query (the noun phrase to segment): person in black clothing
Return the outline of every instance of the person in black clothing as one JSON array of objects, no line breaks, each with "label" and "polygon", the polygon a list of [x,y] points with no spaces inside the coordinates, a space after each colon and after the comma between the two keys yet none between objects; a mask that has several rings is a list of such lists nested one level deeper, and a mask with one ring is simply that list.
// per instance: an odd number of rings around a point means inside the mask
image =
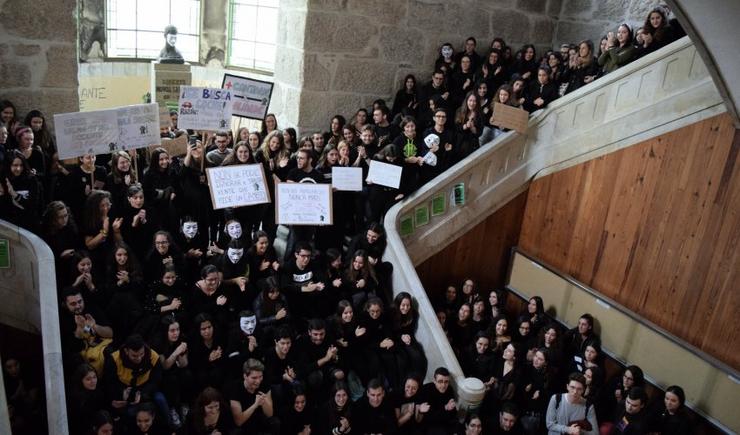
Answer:
[{"label": "person in black clothing", "polygon": [[536,57],[535,46],[528,44],[521,48],[521,56],[514,65],[512,72],[521,75],[519,76],[527,82],[534,81],[538,65]]},{"label": "person in black clothing", "polygon": [[429,403],[429,409],[424,418],[425,433],[429,435],[445,435],[454,432],[457,425],[457,405],[454,393],[450,387],[450,373],[445,367],[438,367],[434,373],[433,382],[424,385],[421,393],[423,402]]},{"label": "person in black clothing", "polygon": [[594,319],[590,314],[586,313],[579,318],[578,326],[567,331],[563,339],[564,349],[567,361],[571,361],[576,355],[582,355],[585,348],[588,344],[596,343],[600,345],[600,340],[593,330]]},{"label": "person in black clothing", "polygon": [[396,124],[391,124],[389,119],[390,113],[389,109],[385,106],[380,106],[373,110],[373,117],[374,125],[373,125],[375,136],[378,141],[378,147],[382,147],[392,142],[400,132]]},{"label": "person in black clothing", "polygon": [[[524,433],[521,426],[520,421],[519,409],[513,402],[506,402],[501,407],[501,409],[498,414],[498,418],[495,423],[491,422],[492,430],[485,432],[494,435],[502,435],[506,434],[515,435],[520,435]],[[535,432],[539,434],[543,432]]]},{"label": "person in black clothing", "polygon": [[458,161],[457,149],[454,145],[457,143],[455,131],[447,127],[448,114],[446,110],[442,108],[437,108],[434,112],[433,117],[434,121],[434,125],[424,130],[422,137],[424,140],[431,135],[436,135],[439,139],[439,148],[437,152],[437,164],[434,172],[434,176],[438,175],[451,167]]},{"label": "person in black clothing", "polygon": [[199,229],[198,221],[187,215],[182,218],[182,222],[176,235],[176,243],[183,253],[184,257],[184,279],[188,284],[196,281],[200,278],[199,273],[203,266],[207,250],[208,241],[205,235]]},{"label": "person in black clothing", "polygon": [[694,425],[685,405],[685,394],[682,388],[674,385],[667,388],[663,399],[652,413],[649,423],[649,431],[666,435],[688,435],[694,433],[693,427]]},{"label": "person in black clothing", "polygon": [[105,400],[102,386],[98,382],[98,375],[95,369],[89,363],[82,363],[76,368],[72,377],[73,383],[67,396],[67,405],[69,429],[71,434],[83,433],[85,429],[91,425],[92,419],[95,413],[105,408]]},{"label": "person in black clothing", "polygon": [[402,88],[398,90],[395,96],[391,113],[391,118],[395,118],[397,115],[406,116],[416,116],[418,101],[416,79],[414,75],[408,74],[404,79]]},{"label": "person in black clothing", "polygon": [[648,397],[644,389],[640,387],[634,387],[629,390],[624,403],[624,408],[614,421],[613,426],[608,433],[611,435],[643,435],[648,432],[646,412],[645,409]]},{"label": "person in black clothing", "polygon": [[110,343],[113,336],[113,331],[103,311],[92,303],[86,303],[80,291],[73,287],[68,287],[62,290],[60,316],[60,333],[63,361],[67,372],[83,362],[88,362],[95,368],[98,373],[102,373],[103,367],[103,351]]},{"label": "person in black clothing", "polygon": [[[13,150],[7,159],[7,178],[0,176],[0,205],[8,214],[4,217],[15,224],[33,232],[38,232],[42,204],[43,200],[41,186],[28,161],[21,151]],[[6,215],[3,212],[0,216]]]},{"label": "person in black clothing", "polygon": [[525,96],[524,109],[531,113],[537,110],[547,107],[547,105],[558,97],[558,89],[556,85],[550,82],[550,68],[547,66],[541,66],[537,72],[537,80],[532,82],[529,87],[528,93]]},{"label": "person in black clothing", "polygon": [[180,196],[178,179],[175,172],[171,165],[171,159],[165,148],[156,148],[152,153],[150,159],[151,163],[144,173],[143,180],[143,186],[146,203],[150,206],[151,215],[150,218],[156,227],[165,229],[172,232],[176,230],[179,222],[175,208],[175,200]]},{"label": "person in black clothing", "polygon": [[[296,167],[289,171],[287,177],[287,182],[298,183],[308,182],[318,184],[323,183],[323,175],[314,168],[315,158],[313,151],[302,149],[297,151],[296,160]],[[295,244],[299,241],[312,242],[316,231],[316,227],[309,225],[290,225],[290,231],[286,245],[286,260],[289,258]]]},{"label": "person in black clothing", "polygon": [[311,258],[312,253],[310,245],[304,242],[300,242],[295,245],[294,254],[295,260],[287,263],[281,270],[280,288],[285,292],[289,305],[292,309],[292,322],[295,330],[304,331],[310,319],[317,318],[323,310],[324,299],[328,296],[323,293],[326,286],[317,268],[315,268]]},{"label": "person in black clothing", "polygon": [[420,89],[418,100],[420,104],[418,108],[418,116],[423,119],[427,118],[431,118],[426,112],[430,111],[430,101],[436,96],[440,96],[446,103],[450,98],[450,93],[445,82],[445,74],[443,70],[438,69],[433,72],[431,80]]},{"label": "person in black clothing", "polygon": [[326,325],[323,319],[313,319],[308,322],[307,335],[300,337],[296,344],[299,359],[298,376],[305,381],[311,397],[321,397],[331,384],[339,380],[345,379],[345,374],[338,364],[338,349],[331,338],[327,337]]},{"label": "person in black clothing", "polygon": [[397,424],[394,410],[388,400],[385,400],[386,393],[382,383],[379,379],[374,379],[368,382],[366,396],[356,403],[354,425],[353,429],[362,434],[375,434],[392,435],[397,433]]},{"label": "person in black clothing", "polygon": [[216,387],[223,385],[227,372],[227,363],[224,349],[225,345],[222,338],[221,329],[209,313],[199,313],[192,321],[192,337],[189,343],[189,365],[195,377],[197,387],[201,389],[207,386]]},{"label": "person in black clothing", "polygon": [[355,421],[355,407],[349,399],[349,388],[346,383],[342,381],[338,381],[332,387],[329,396],[328,402],[319,409],[317,427],[316,433],[322,435],[341,435],[357,432],[352,432]]},{"label": "person in black clothing", "polygon": [[228,359],[229,375],[238,377],[242,373],[243,364],[250,358],[260,359],[263,354],[263,348],[266,344],[256,316],[252,311],[246,310],[239,312],[236,324],[232,325],[229,334],[226,350],[226,354]]},{"label": "person in black clothing", "polygon": [[280,410],[281,432],[282,435],[306,435],[312,433],[315,426],[315,408],[308,403],[305,391],[299,383],[293,387],[290,395],[290,399],[286,405],[278,409]]},{"label": "person in black clothing", "polygon": [[226,396],[230,403],[231,410],[235,424],[239,430],[235,433],[246,435],[262,433],[268,433],[272,435],[280,435],[280,421],[274,417],[273,402],[269,387],[263,385],[265,367],[259,360],[250,359],[245,362],[243,369],[243,378],[231,384],[227,391]]},{"label": "person in black clothing", "polygon": [[459,67],[462,62],[462,58],[465,56],[469,56],[471,63],[471,70],[476,71],[480,68],[482,61],[481,57],[477,54],[476,50],[477,42],[475,38],[471,36],[466,39],[464,45],[463,50],[455,56],[456,63]]},{"label": "person in black clothing", "polygon": [[466,94],[474,89],[475,81],[475,74],[477,70],[471,59],[471,55],[464,54],[460,57],[459,68],[453,72],[449,81],[450,97],[449,99],[451,107],[458,107],[463,101],[463,99]]},{"label": "person in black clothing", "polygon": [[288,394],[294,386],[300,382],[297,374],[299,369],[298,352],[292,349],[293,339],[289,326],[282,326],[274,332],[273,345],[264,352],[264,360],[266,367],[265,374],[265,381],[271,390],[274,403],[279,407],[285,404]]}]

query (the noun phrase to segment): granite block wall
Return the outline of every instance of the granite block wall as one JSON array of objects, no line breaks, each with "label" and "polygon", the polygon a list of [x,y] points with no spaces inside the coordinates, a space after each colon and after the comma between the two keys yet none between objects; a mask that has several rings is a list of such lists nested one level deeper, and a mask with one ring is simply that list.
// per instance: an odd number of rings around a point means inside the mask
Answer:
[{"label": "granite block wall", "polygon": [[30,2],[25,0],[0,0],[0,99],[9,99],[17,106],[18,117],[23,117],[30,109],[39,108],[49,114],[74,111],[78,110],[77,87],[77,31],[76,0],[39,0]]}]

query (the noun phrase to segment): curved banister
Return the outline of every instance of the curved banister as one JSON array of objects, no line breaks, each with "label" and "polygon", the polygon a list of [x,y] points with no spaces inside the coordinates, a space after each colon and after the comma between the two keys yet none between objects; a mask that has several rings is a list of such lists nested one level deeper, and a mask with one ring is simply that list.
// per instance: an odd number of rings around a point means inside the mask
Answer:
[{"label": "curved banister", "polygon": [[66,435],[68,431],[58,311],[54,256],[48,245],[35,234],[0,219],[0,239],[8,239],[10,247],[10,269],[0,269],[0,291],[4,300],[0,307],[0,323],[29,332],[40,334],[42,339],[43,361],[45,384],[46,410],[49,434]]},{"label": "curved banister", "polygon": [[[418,301],[420,320],[418,339],[427,353],[430,371],[439,366],[445,366],[451,371],[454,387],[463,400],[473,405],[482,398],[481,382],[465,378],[442,329],[414,267],[444,248],[527,188],[532,179],[620,149],[726,111],[723,101],[689,38],[683,38],[557,100],[531,117],[526,134],[508,132],[481,148],[390,209],[385,218],[388,244],[384,258],[394,264],[393,284],[395,291],[409,291]],[[429,222],[403,237],[399,234],[401,220],[407,220],[418,206],[429,206],[433,197],[440,194],[450,197],[455,186],[464,182],[465,204],[459,207],[449,204],[445,213],[430,217]]]}]

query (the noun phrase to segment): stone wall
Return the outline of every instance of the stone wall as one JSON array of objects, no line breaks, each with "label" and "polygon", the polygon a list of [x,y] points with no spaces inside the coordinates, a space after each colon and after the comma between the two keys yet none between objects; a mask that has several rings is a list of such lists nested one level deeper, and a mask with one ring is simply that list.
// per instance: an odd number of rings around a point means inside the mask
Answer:
[{"label": "stone wall", "polygon": [[39,108],[47,114],[50,122],[53,113],[77,111],[78,107],[77,90],[77,43],[76,0],[0,0],[0,99],[8,99],[16,105],[19,118],[24,116],[30,109]]},{"label": "stone wall", "polygon": [[561,0],[562,4],[553,41],[553,46],[558,46],[562,43],[576,43],[584,39],[591,39],[596,46],[599,40],[610,30],[615,30],[620,23],[628,23],[634,30],[643,24],[650,10],[662,3],[660,0]]},{"label": "stone wall", "polygon": [[375,98],[385,98],[389,103],[407,73],[415,74],[420,83],[428,81],[441,43],[450,42],[459,50],[468,36],[477,37],[479,54],[485,54],[493,36],[502,36],[513,48],[531,42],[540,47],[550,46],[557,24],[557,16],[562,6],[562,0],[506,0],[500,1],[474,0],[282,0],[280,8],[290,10],[287,27],[295,25],[300,14],[305,14],[305,31],[303,39],[286,41],[287,51],[279,58],[278,62],[302,53],[300,61],[293,59],[287,61],[291,69],[296,68],[293,85],[303,84],[299,91],[291,89],[290,94],[299,93],[300,109],[296,122],[302,131],[327,128],[330,117],[336,113],[349,117],[360,107],[367,107]]}]

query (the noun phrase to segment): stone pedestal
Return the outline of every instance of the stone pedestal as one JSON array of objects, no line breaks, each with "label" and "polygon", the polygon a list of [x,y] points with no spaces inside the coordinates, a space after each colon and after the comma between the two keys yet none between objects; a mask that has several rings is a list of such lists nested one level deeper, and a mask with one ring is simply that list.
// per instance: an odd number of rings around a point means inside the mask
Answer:
[{"label": "stone pedestal", "polygon": [[180,87],[182,85],[190,86],[192,81],[191,65],[187,63],[183,64],[165,64],[156,62],[152,62],[150,75],[151,85],[151,101],[158,103],[160,107],[166,107],[171,110],[177,110]]}]

